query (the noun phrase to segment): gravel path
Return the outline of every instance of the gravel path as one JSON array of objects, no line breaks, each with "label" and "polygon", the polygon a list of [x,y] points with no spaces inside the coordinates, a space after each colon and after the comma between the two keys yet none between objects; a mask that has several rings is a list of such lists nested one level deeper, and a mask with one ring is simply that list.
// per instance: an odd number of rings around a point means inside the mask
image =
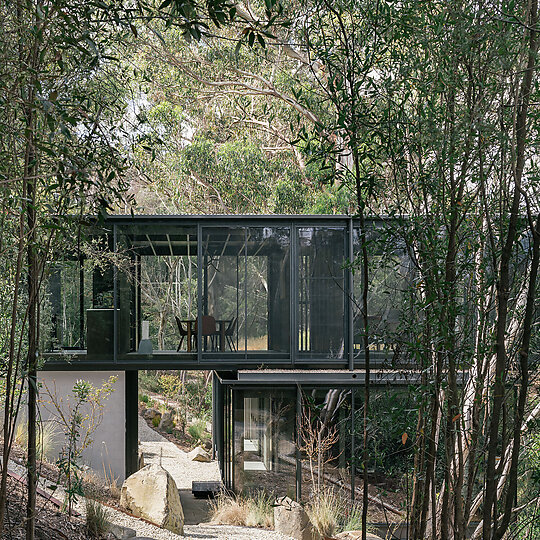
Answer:
[{"label": "gravel path", "polygon": [[179,449],[174,443],[170,442],[148,426],[144,419],[139,416],[139,432],[140,450],[143,452],[145,465],[153,463],[159,464],[169,472],[174,479],[179,490],[187,490],[191,491],[192,485],[192,481],[220,481],[219,464],[215,461],[208,463],[196,462],[192,461],[188,458],[186,453]]}]

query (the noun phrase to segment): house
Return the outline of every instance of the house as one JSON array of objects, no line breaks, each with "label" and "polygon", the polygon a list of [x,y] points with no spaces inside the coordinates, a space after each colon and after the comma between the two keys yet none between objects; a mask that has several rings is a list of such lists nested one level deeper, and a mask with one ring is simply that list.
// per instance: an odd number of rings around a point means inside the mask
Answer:
[{"label": "house", "polygon": [[[360,306],[361,280],[354,263],[360,252],[359,223],[350,216],[117,216],[109,216],[88,226],[88,247],[59,261],[49,279],[48,330],[43,332],[44,362],[39,380],[65,390],[78,378],[98,382],[113,373],[118,376],[117,391],[111,398],[100,429],[98,455],[91,456],[100,470],[104,460],[121,479],[137,469],[138,370],[213,370],[213,451],[219,461],[224,482],[230,488],[238,490],[279,485],[281,492],[301,497],[305,451],[298,439],[303,423],[303,396],[310,396],[325,430],[334,434],[336,441],[334,466],[347,473],[354,491],[357,437],[353,422],[362,399],[365,357]],[[406,385],[419,379],[417,374],[407,369],[408,360],[395,345],[412,273],[406,249],[388,234],[383,219],[367,219],[368,241],[378,246],[370,261],[369,338],[373,386]]]}]

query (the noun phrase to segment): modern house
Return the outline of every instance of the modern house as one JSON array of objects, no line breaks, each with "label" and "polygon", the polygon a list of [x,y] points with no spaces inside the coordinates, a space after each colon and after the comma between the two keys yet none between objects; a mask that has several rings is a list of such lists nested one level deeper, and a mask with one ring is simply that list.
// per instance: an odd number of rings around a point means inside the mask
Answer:
[{"label": "modern house", "polygon": [[[234,490],[278,486],[282,493],[301,497],[306,461],[299,434],[303,423],[303,401],[307,396],[320,418],[339,435],[334,466],[346,475],[354,493],[357,435],[354,426],[355,413],[362,401],[365,355],[359,304],[361,281],[354,262],[360,253],[359,223],[349,216],[109,216],[88,226],[89,248],[65,255],[49,278],[48,329],[42,333],[44,356],[41,379],[66,386],[79,377],[95,380],[116,372],[120,387],[103,421],[108,455],[118,476],[129,475],[137,469],[138,370],[213,370],[213,450],[218,459],[225,484]],[[404,247],[388,236],[382,219],[368,220],[368,240],[380,247],[371,260],[369,332],[373,385],[406,385],[417,380],[417,374],[407,369],[408,360],[395,345],[400,328],[400,313],[406,306],[412,269]]]}]

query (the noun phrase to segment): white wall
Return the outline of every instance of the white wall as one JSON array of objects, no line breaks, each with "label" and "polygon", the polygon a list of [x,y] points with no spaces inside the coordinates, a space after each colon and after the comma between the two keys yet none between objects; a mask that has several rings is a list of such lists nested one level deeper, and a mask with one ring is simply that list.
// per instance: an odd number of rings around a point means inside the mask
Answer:
[{"label": "white wall", "polygon": [[[40,392],[40,412],[44,421],[56,423],[58,413],[47,396],[45,385],[51,394],[55,394],[62,410],[69,416],[69,409],[76,403],[71,391],[77,379],[87,381],[96,387],[100,387],[113,375],[117,377],[113,391],[104,403],[103,418],[100,424],[92,435],[93,441],[83,453],[83,463],[88,466],[101,476],[112,474],[121,484],[125,477],[125,377],[124,372],[74,371],[40,371],[37,378],[42,385]],[[55,460],[65,441],[61,427],[57,425],[58,433],[55,448]]]}]

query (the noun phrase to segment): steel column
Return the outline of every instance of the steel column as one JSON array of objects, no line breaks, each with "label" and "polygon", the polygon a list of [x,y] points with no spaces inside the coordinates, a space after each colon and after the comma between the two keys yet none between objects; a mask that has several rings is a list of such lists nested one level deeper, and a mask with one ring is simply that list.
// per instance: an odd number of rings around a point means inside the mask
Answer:
[{"label": "steel column", "polygon": [[126,478],[138,470],[138,371],[126,371],[125,374],[125,474]]}]

